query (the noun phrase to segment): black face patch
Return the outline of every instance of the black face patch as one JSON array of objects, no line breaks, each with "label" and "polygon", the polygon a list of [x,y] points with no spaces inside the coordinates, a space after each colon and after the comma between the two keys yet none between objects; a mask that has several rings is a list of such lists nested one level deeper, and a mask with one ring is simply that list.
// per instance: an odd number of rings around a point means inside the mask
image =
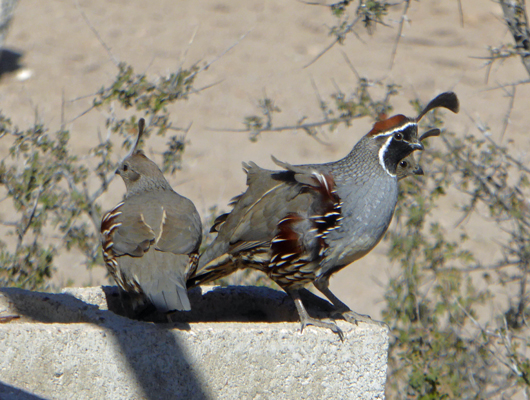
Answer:
[{"label": "black face patch", "polygon": [[397,167],[400,161],[412,153],[413,149],[410,144],[404,141],[398,141],[393,138],[384,153],[383,158],[385,166],[388,172],[394,175],[396,174]]},{"label": "black face patch", "polygon": [[417,137],[417,125],[415,124],[410,124],[404,129],[400,130],[400,134],[401,133],[403,138],[402,140],[410,143],[411,142],[415,141]]},{"label": "black face patch", "polygon": [[397,128],[389,136],[382,136],[378,139],[382,141],[379,157],[380,161],[389,174],[395,175],[400,161],[409,155],[416,147],[410,143],[418,143],[417,134],[417,124],[408,122],[401,129]]}]

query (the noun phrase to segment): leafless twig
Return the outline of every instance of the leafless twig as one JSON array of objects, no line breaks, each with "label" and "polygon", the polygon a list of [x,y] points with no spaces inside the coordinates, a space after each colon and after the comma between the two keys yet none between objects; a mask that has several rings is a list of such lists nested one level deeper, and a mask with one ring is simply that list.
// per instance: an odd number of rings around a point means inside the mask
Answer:
[{"label": "leafless twig", "polygon": [[410,4],[410,0],[405,0],[405,4],[403,12],[401,16],[398,30],[391,55],[391,59],[390,63],[389,68],[392,69],[394,63],[397,50],[402,34],[404,23],[407,18],[407,14]]},{"label": "leafless twig", "polygon": [[17,251],[18,251],[27,232],[35,215],[39,200],[43,190],[43,186],[39,186],[36,197],[34,201],[34,203],[29,215],[27,218],[25,225],[22,229],[19,230],[18,234]]},{"label": "leafless twig", "polygon": [[89,27],[105,50],[106,50],[114,64],[118,66],[120,62],[118,58],[113,54],[110,48],[103,40],[99,34],[99,33],[95,28],[88,18],[85,13],[81,8],[78,0],[74,0],[76,7],[80,13],[88,27]]},{"label": "leafless twig", "polygon": [[355,68],[353,64],[346,54],[345,52],[341,51],[344,58],[351,71],[353,72],[357,79],[359,81],[361,78],[359,74]]},{"label": "leafless twig", "polygon": [[314,63],[327,52],[338,43],[342,42],[347,34],[351,32],[362,42],[361,38],[359,37],[353,29],[354,27],[360,19],[360,17],[356,17],[351,23],[347,25],[343,32],[337,35],[333,42],[325,48],[314,58],[307,64],[303,66],[303,70]]},{"label": "leafless twig", "polygon": [[516,85],[512,86],[512,92],[508,94],[510,98],[509,106],[504,118],[503,123],[503,127],[501,132],[500,141],[502,143],[504,136],[509,124],[510,120],[510,116],[513,109],[515,99],[516,89]]},{"label": "leafless twig", "polygon": [[254,29],[251,29],[244,34],[235,42],[213,59],[204,66],[200,68],[192,74],[191,73],[190,78],[194,77],[196,75],[201,72],[206,70],[212,65],[220,59],[236,46],[250,34],[253,30]]},{"label": "leafless twig", "polygon": [[461,0],[457,0],[459,11],[460,21],[462,29],[464,26],[464,17],[462,5]]},{"label": "leafless twig", "polygon": [[348,122],[363,115],[358,116],[345,118],[337,118],[311,123],[296,125],[289,125],[277,127],[266,127],[259,129],[235,129],[217,128],[207,127],[206,129],[213,131],[224,132],[239,132],[257,134],[264,132],[280,132],[285,131],[312,128],[341,123],[342,122]]}]

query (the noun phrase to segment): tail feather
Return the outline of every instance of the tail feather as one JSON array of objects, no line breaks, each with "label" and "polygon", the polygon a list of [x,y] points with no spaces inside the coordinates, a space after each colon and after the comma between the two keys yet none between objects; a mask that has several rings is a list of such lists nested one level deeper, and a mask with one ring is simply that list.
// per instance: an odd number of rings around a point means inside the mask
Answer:
[{"label": "tail feather", "polygon": [[233,264],[230,255],[224,254],[199,267],[196,273],[189,278],[187,282],[187,287],[192,288],[219,279],[232,273],[237,268]]},{"label": "tail feather", "polygon": [[175,310],[184,311],[190,310],[191,306],[188,298],[186,286],[186,281],[190,268],[190,257],[186,254],[175,254],[167,252],[155,251],[153,249],[140,258],[124,257],[121,265],[128,275],[136,281],[144,293],[160,312],[167,312]]},{"label": "tail feather", "polygon": [[179,286],[181,283],[177,285],[167,280],[163,283],[162,280],[158,282],[158,288],[154,291],[148,290],[146,287],[146,292],[148,295],[150,300],[160,312],[167,312],[176,310],[183,311],[187,311],[191,310],[191,305],[187,293],[187,289]]}]

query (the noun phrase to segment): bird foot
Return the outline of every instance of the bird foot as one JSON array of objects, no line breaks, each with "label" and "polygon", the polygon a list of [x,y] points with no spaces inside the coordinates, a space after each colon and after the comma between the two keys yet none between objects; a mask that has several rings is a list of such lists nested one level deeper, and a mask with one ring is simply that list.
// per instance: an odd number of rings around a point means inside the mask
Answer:
[{"label": "bird foot", "polygon": [[351,310],[346,310],[348,311],[339,312],[340,315],[347,321],[353,324],[357,325],[359,323],[357,322],[362,322],[373,325],[380,326],[387,326],[384,322],[373,320],[369,315],[359,314]]},{"label": "bird foot", "polygon": [[330,329],[333,332],[338,335],[341,341],[344,341],[344,334],[342,330],[333,322],[327,322],[313,318],[309,317],[302,319],[301,322],[301,334],[305,328],[309,325],[312,325],[318,327]]},{"label": "bird foot", "polygon": [[172,317],[173,317],[175,313],[173,312],[167,312],[165,315],[167,322],[167,323],[172,324],[175,322]]}]

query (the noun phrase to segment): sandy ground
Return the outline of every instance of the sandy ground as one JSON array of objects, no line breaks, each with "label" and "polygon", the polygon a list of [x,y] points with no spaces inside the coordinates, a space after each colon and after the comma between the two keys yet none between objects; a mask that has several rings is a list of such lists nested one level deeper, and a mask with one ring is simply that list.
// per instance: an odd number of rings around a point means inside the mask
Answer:
[{"label": "sandy ground", "polygon": [[[256,103],[264,94],[273,99],[282,111],[276,118],[275,125],[292,124],[305,115],[310,122],[322,119],[313,83],[324,100],[339,87],[347,94],[355,87],[357,79],[345,62],[342,51],[348,56],[361,76],[402,84],[402,92],[395,102],[396,112],[414,115],[409,101],[417,96],[426,101],[442,91],[454,90],[460,98],[462,113],[447,118],[447,128],[460,133],[478,133],[475,122],[489,126],[494,137],[498,137],[509,102],[503,90],[486,90],[499,84],[528,79],[519,60],[515,59],[493,66],[487,84],[483,56],[487,56],[487,47],[513,41],[502,22],[500,6],[491,0],[463,0],[464,28],[460,24],[457,1],[435,0],[412,2],[394,66],[390,71],[389,64],[401,8],[394,8],[388,18],[389,27],[379,26],[371,37],[360,25],[356,30],[360,39],[350,36],[344,46],[336,46],[308,68],[303,68],[332,41],[327,29],[334,21],[327,8],[307,5],[295,0],[172,1],[168,0],[139,1],[111,0],[80,1],[78,9],[74,0],[20,0],[5,47],[22,54],[21,65],[32,74],[28,80],[17,80],[18,71],[2,74],[0,81],[0,109],[22,129],[32,125],[36,108],[41,121],[55,131],[60,125],[62,93],[68,101],[65,110],[66,121],[71,121],[91,105],[91,95],[103,85],[110,83],[117,72],[115,64],[82,17],[81,8],[116,58],[151,76],[158,76],[198,61],[211,61],[249,32],[242,41],[199,76],[196,86],[216,85],[172,107],[174,124],[183,127],[193,124],[188,136],[190,143],[186,151],[184,169],[170,180],[177,191],[193,200],[203,217],[214,204],[225,210],[228,200],[246,188],[240,162],[251,160],[264,167],[274,168],[270,154],[292,163],[313,163],[331,161],[343,157],[370,128],[371,122],[368,118],[355,121],[351,128],[342,127],[324,137],[331,145],[323,146],[302,132],[265,133],[257,143],[252,143],[246,134],[219,132],[214,128],[242,128],[243,117],[258,112]],[[337,274],[332,281],[332,290],[356,311],[379,316],[383,290],[375,281],[386,282],[392,267],[384,256],[385,248],[381,245],[365,258]],[[505,138],[514,141],[514,154],[526,161],[530,143],[525,129],[530,123],[529,86],[517,88],[517,97]],[[106,282],[104,266],[87,272],[73,254],[59,257],[54,282],[60,285],[72,279],[76,285],[94,285]],[[94,111],[68,124],[73,140],[74,150],[80,154],[96,143],[98,130],[104,131],[105,114]],[[470,224],[472,243],[487,256],[494,253],[490,244],[492,234]],[[106,193],[98,200],[105,210],[118,203],[124,192],[123,182],[116,180],[111,183],[112,193]],[[161,148],[165,140],[153,138],[147,146],[154,151]],[[458,216],[452,212],[444,224],[452,228]],[[448,214],[454,208],[447,204]]]}]

